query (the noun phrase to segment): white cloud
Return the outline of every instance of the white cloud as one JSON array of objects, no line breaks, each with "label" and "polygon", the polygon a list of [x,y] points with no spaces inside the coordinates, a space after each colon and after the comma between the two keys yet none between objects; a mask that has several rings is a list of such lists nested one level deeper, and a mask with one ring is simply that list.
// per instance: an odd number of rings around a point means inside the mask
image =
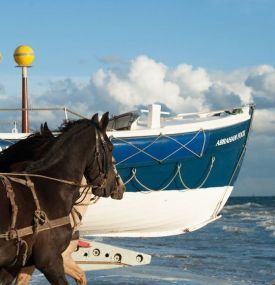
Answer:
[{"label": "white cloud", "polygon": [[128,72],[125,76],[120,76],[112,71],[104,71],[101,69],[94,74],[92,78],[96,87],[101,89],[101,91],[106,93],[121,106],[120,110],[122,111],[131,109],[135,106],[141,104],[145,105],[157,102],[161,102],[171,109],[177,112],[190,111],[195,111],[201,108],[203,100],[198,96],[210,86],[210,82],[206,71],[201,68],[195,69],[188,65],[180,65],[174,70],[169,69],[166,65],[157,62],[146,56],[140,56],[131,61]]},{"label": "white cloud", "polygon": [[257,110],[257,108],[254,115],[253,128],[255,132],[257,132],[258,135],[266,134],[267,135],[275,135],[275,111],[273,110]]},{"label": "white cloud", "polygon": [[252,72],[248,77],[246,81],[246,83],[252,90],[253,95],[259,99],[264,98],[270,101],[271,101],[272,105],[274,104],[275,100],[275,69],[271,66],[264,65],[259,67]]},{"label": "white cloud", "polygon": [[189,94],[198,95],[207,90],[211,85],[211,81],[208,74],[206,70],[202,68],[197,68],[196,70],[193,66],[185,64],[180,64],[171,72],[171,76],[175,82],[179,85],[181,90],[181,94],[183,97],[187,97],[191,95]]},{"label": "white cloud", "polygon": [[[255,131],[262,134],[273,135],[275,107],[275,67],[268,65],[263,65],[235,70],[231,72],[213,72],[201,67],[195,67],[189,64],[182,63],[172,68],[145,55],[141,55],[129,62],[127,70],[123,64],[123,69],[99,69],[89,78],[38,78],[32,77],[30,81],[30,103],[32,107],[37,106],[41,107],[66,106],[89,117],[93,112],[103,112],[107,110],[114,114],[132,110],[137,106],[150,104],[158,102],[163,104],[174,112],[192,112],[233,107],[254,101],[257,106],[254,125]],[[18,96],[10,96],[10,90],[11,84],[0,82],[1,90],[1,102],[6,106],[17,104]]]},{"label": "white cloud", "polygon": [[92,80],[97,88],[102,88],[104,87],[105,79],[107,78],[107,74],[105,73],[103,69],[100,69],[92,76]]},{"label": "white cloud", "polygon": [[220,72],[211,73],[210,76],[213,85],[219,86],[223,86],[224,90],[226,90],[226,93],[231,93],[239,95],[240,101],[244,104],[252,101],[251,87],[247,86],[245,82],[248,76],[251,72],[251,70],[245,69],[239,69],[241,70],[237,70],[228,73]]}]

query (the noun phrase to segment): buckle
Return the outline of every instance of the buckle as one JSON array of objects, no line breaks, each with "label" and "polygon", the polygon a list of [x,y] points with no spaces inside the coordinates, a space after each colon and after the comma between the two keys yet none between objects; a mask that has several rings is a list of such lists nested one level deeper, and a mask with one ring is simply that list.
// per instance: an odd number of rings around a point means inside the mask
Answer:
[{"label": "buckle", "polygon": [[7,241],[9,240],[16,239],[20,238],[18,236],[18,233],[16,229],[10,229],[7,233],[6,239]]}]

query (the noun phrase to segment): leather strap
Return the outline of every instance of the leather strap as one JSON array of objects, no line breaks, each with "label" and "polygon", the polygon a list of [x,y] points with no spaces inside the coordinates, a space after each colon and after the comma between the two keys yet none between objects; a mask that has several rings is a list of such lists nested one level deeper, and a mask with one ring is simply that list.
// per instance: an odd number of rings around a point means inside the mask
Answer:
[{"label": "leather strap", "polygon": [[[25,236],[65,225],[70,224],[70,219],[69,215],[59,218],[51,220],[48,219],[45,212],[41,210],[40,204],[36,193],[34,185],[30,178],[26,174],[26,180],[14,177],[8,177],[4,175],[0,175],[3,184],[7,192],[7,197],[9,198],[12,210],[12,216],[10,230],[3,234],[0,234],[0,238],[4,238],[8,240],[13,239],[19,239]],[[18,207],[15,201],[15,194],[12,186],[9,180],[19,183],[26,186],[31,190],[34,200],[36,206],[36,210],[34,214],[34,225],[19,229],[16,229],[16,223],[18,211]]]},{"label": "leather strap", "polygon": [[[66,217],[63,217],[51,220],[47,220],[45,224],[41,225],[38,225],[36,232],[41,232],[43,231],[52,229],[69,224],[70,224],[70,220],[69,216],[64,216]],[[30,227],[27,227],[19,229],[16,230],[19,238],[30,235],[35,233],[34,228],[33,226],[28,226]]]},{"label": "leather strap", "polygon": [[12,211],[11,224],[11,228],[14,229],[16,225],[17,216],[18,212],[18,207],[15,201],[15,194],[13,190],[12,186],[9,180],[6,176],[0,175],[1,179],[2,177],[2,182],[6,190],[8,199],[10,200],[11,207]]}]

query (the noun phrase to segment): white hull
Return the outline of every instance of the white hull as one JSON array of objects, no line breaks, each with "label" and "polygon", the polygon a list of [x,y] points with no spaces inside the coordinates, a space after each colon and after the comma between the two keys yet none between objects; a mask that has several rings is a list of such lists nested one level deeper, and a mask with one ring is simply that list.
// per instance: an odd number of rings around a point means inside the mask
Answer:
[{"label": "white hull", "polygon": [[212,188],[175,191],[164,191],[133,193],[125,193],[123,200],[117,201],[112,199],[100,198],[97,203],[90,205],[84,217],[80,230],[82,234],[94,236],[125,237],[154,237],[175,235],[196,230],[215,220],[220,217],[219,213],[225,204],[234,187],[225,186]]}]

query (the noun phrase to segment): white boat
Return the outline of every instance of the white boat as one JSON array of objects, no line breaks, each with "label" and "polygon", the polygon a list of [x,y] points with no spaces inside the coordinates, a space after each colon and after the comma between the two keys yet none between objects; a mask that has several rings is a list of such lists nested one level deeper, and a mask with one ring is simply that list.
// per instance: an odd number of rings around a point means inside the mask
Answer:
[{"label": "white boat", "polygon": [[[103,198],[92,200],[84,217],[81,228],[82,234],[93,236],[132,237],[153,237],[174,235],[190,232],[198,229],[219,218],[221,211],[232,191],[243,160],[246,148],[254,110],[253,104],[242,107],[211,112],[182,114],[162,117],[161,106],[151,104],[145,120],[143,114],[139,112],[131,112],[113,117],[109,124],[110,130],[108,134],[114,144],[114,153],[117,168],[126,185],[127,189],[122,200],[115,200]],[[26,134],[16,133],[0,133],[0,147],[4,148],[15,141],[24,138]]]}]

